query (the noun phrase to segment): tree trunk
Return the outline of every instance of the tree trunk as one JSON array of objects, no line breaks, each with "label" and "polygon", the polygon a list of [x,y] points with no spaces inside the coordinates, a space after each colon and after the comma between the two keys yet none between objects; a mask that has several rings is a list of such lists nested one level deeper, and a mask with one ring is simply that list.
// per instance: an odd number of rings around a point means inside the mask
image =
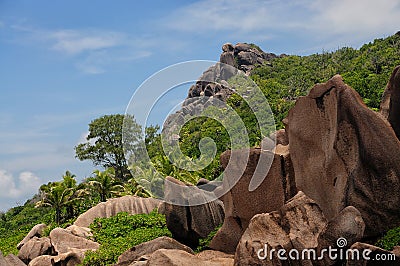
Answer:
[{"label": "tree trunk", "polygon": [[56,208],[56,222],[58,226],[60,224],[61,216],[61,212],[59,208]]}]

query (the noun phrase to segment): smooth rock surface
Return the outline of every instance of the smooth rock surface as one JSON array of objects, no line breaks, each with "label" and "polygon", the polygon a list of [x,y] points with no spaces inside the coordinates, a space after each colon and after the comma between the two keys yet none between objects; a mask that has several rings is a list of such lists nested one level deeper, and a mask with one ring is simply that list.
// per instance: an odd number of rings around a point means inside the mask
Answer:
[{"label": "smooth rock surface", "polygon": [[113,216],[120,212],[127,212],[130,214],[134,214],[149,213],[156,208],[158,208],[160,201],[156,199],[152,198],[143,198],[135,196],[125,196],[117,198],[110,199],[106,202],[103,202],[98,204],[79,216],[74,223],[74,225],[82,227],[88,227],[93,222],[95,218],[105,218]]},{"label": "smooth rock surface", "polygon": [[325,215],[329,220],[338,215],[341,210],[348,206],[353,206],[359,210],[366,225],[365,233],[366,237],[373,237],[378,236],[389,229],[400,224],[400,214],[398,210],[400,205],[400,143],[390,125],[380,115],[366,107],[358,93],[344,83],[340,75],[336,75],[326,83],[318,84],[311,90],[308,96],[299,98],[294,106],[289,112],[286,129],[289,138],[290,154],[294,169],[296,186],[319,204]]},{"label": "smooth rock surface", "polygon": [[118,262],[116,266],[124,266],[129,265],[136,261],[140,258],[144,256],[148,257],[154,252],[160,249],[167,249],[182,250],[190,254],[194,254],[193,250],[186,246],[171,238],[163,236],[165,237],[160,237],[150,241],[142,243],[138,245],[133,247],[126,251],[118,257]]}]

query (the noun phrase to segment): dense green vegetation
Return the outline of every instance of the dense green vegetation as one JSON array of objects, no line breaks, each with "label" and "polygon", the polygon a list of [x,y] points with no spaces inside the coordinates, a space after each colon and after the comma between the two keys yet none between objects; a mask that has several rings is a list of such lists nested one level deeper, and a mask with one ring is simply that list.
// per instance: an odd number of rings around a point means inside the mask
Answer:
[{"label": "dense green vegetation", "polygon": [[0,251],[5,255],[10,253],[17,254],[17,245],[26,235],[31,229],[34,225],[41,223],[49,224],[53,221],[55,213],[49,208],[36,209],[35,204],[29,201],[23,206],[14,207],[5,213],[0,215]]},{"label": "dense green vegetation", "polygon": [[297,98],[307,94],[314,84],[324,82],[336,74],[342,75],[344,81],[358,92],[369,107],[375,110],[379,109],[382,94],[394,67],[400,64],[400,35],[397,34],[384,39],[377,39],[370,43],[363,45],[359,50],[347,47],[341,48],[333,52],[324,52],[307,56],[297,56],[293,55],[275,59],[265,65],[257,67],[253,72],[251,77],[258,85],[267,97],[275,116],[278,128],[283,126],[282,121],[287,115],[288,110],[292,107]]},{"label": "dense green vegetation", "polygon": [[144,214],[130,215],[127,213],[122,212],[113,217],[107,218],[97,218],[90,226],[93,233],[93,240],[101,244],[101,248],[93,252],[91,251],[87,252],[83,265],[94,266],[112,265],[116,263],[119,255],[128,249],[143,242],[144,242],[163,236],[172,236],[166,226],[165,216],[154,211],[149,214]]},{"label": "dense green vegetation", "polygon": [[[151,126],[145,129],[145,142],[149,156],[157,172],[145,165],[139,163],[128,166],[124,158],[122,140],[124,115],[109,115],[90,121],[87,142],[75,147],[76,157],[81,160],[91,160],[95,166],[103,167],[104,171],[95,170],[92,176],[85,178],[79,185],[75,176],[67,171],[61,181],[49,183],[41,186],[37,195],[23,205],[11,209],[5,213],[0,213],[0,249],[4,254],[17,253],[16,246],[33,226],[39,223],[46,223],[51,228],[72,222],[77,216],[100,202],[112,197],[127,195],[150,196],[161,195],[163,191],[155,191],[150,189],[162,185],[164,177],[168,175],[189,183],[195,183],[201,178],[212,180],[220,176],[222,170],[219,161],[220,154],[227,149],[242,147],[242,143],[232,144],[228,133],[221,122],[231,125],[234,129],[239,128],[238,121],[229,116],[226,110],[222,110],[221,116],[226,118],[220,120],[202,117],[196,118],[184,125],[180,133],[179,147],[189,160],[175,158],[176,166],[168,159],[175,156],[174,151],[169,154],[163,154],[159,126]],[[345,82],[358,91],[368,107],[377,110],[386,84],[394,67],[400,64],[400,35],[396,34],[364,45],[359,49],[345,47],[334,51],[302,56],[290,55],[277,58],[255,68],[252,73],[251,78],[258,86],[268,100],[278,129],[283,127],[282,121],[299,96],[306,95],[315,83],[325,82],[335,74],[341,74]],[[165,218],[155,213],[145,216],[130,216],[126,214],[120,214],[113,218],[96,220],[92,227],[95,233],[94,238],[104,246],[97,252],[92,252],[85,261],[85,265],[105,265],[114,261],[118,255],[131,246],[156,237],[170,234],[165,227]],[[267,131],[262,131],[254,114],[245,99],[234,93],[227,102],[244,123],[250,146],[255,146],[275,128],[270,124],[264,125]],[[199,147],[200,139],[211,138],[216,142],[216,153],[210,164],[200,171],[191,171],[183,169],[185,165],[194,161],[206,165],[205,156],[201,154]],[[394,229],[378,242],[380,246],[388,249],[399,242],[399,229]],[[125,137],[134,143],[141,139],[139,126],[132,116],[125,126],[130,128],[131,135]],[[248,89],[249,81],[236,78],[228,81],[238,91]],[[207,244],[205,239],[200,246],[200,250]],[[127,148],[131,150],[140,148],[133,145]],[[139,179],[148,183],[138,184]],[[134,179],[129,169],[134,173]]]},{"label": "dense green vegetation", "polygon": [[389,230],[382,238],[378,240],[376,244],[377,246],[389,251],[393,250],[394,247],[400,245],[400,227],[396,227],[396,228]]}]

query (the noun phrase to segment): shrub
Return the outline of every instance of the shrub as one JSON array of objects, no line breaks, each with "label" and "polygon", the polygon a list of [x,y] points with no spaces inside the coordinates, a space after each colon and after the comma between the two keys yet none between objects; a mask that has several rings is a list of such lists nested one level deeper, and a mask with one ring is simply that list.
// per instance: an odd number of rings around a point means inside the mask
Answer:
[{"label": "shrub", "polygon": [[119,255],[120,255],[128,249],[141,243],[149,241],[162,236],[167,236],[171,237],[171,232],[167,229],[166,224],[165,216],[154,210],[149,214],[144,214],[130,215],[125,212],[119,213],[115,216],[108,218],[97,218],[90,226],[93,232],[93,240],[101,244],[100,248],[96,251],[87,251],[83,264],[83,265],[92,266],[99,266],[112,265],[116,263]]},{"label": "shrub", "polygon": [[400,227],[398,227],[388,231],[382,238],[377,241],[376,246],[377,246],[389,251],[393,250],[394,246],[400,245]]},{"label": "shrub", "polygon": [[211,241],[215,235],[222,226],[222,224],[218,226],[217,226],[214,230],[210,232],[208,236],[199,240],[199,244],[196,250],[194,251],[197,253],[202,251],[208,249],[208,247]]}]

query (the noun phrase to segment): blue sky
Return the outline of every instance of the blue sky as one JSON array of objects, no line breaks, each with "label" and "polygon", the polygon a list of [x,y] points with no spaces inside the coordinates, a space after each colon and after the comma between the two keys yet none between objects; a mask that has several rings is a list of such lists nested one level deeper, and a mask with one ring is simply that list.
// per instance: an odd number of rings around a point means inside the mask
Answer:
[{"label": "blue sky", "polygon": [[[134,91],[144,80],[157,71],[172,64],[189,60],[218,60],[223,43],[251,42],[258,44],[263,50],[268,52],[304,55],[345,46],[359,47],[363,43],[393,34],[399,30],[400,5],[397,0],[371,1],[367,0],[337,1],[314,0],[282,1],[273,0],[227,1],[66,1],[0,1],[0,210],[5,210],[17,204],[22,204],[37,191],[40,184],[60,179],[65,170],[70,170],[81,179],[90,175],[94,168],[90,162],[81,162],[74,158],[74,146],[84,138],[90,121],[105,114],[124,113]],[[186,96],[186,89],[182,88],[182,97]]]}]

